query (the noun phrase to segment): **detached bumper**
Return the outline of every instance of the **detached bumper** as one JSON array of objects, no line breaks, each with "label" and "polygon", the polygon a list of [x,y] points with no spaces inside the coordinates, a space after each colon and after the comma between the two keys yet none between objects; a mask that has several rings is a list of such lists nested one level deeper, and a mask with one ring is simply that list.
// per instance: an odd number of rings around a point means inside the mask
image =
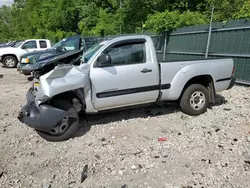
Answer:
[{"label": "detached bumper", "polygon": [[229,85],[228,90],[232,88],[235,84],[236,78],[234,77],[232,77]]},{"label": "detached bumper", "polygon": [[28,126],[35,129],[42,131],[48,131],[54,128],[62,119],[68,115],[68,112],[54,107],[47,104],[42,104],[38,106],[36,106],[35,99],[34,95],[32,94],[31,90],[29,90],[26,95],[27,101],[26,105],[22,107],[21,111],[19,113],[18,118],[20,122],[24,123]]}]

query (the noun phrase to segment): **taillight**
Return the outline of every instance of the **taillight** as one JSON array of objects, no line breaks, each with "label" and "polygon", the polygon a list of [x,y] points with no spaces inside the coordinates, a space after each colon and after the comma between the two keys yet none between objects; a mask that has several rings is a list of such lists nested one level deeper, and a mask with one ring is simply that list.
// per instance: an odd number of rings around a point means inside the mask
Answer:
[{"label": "taillight", "polygon": [[232,72],[232,76],[234,74],[235,70],[235,66],[233,66]]}]

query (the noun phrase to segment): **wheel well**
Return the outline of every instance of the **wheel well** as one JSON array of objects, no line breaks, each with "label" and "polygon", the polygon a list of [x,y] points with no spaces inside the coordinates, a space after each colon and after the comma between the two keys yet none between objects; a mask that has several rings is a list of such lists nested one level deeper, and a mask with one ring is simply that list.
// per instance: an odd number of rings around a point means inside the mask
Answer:
[{"label": "wheel well", "polygon": [[200,84],[207,88],[209,93],[209,101],[213,103],[215,102],[215,91],[213,78],[209,75],[199,75],[201,76],[197,76],[190,79],[185,85],[180,96],[179,100],[180,100],[184,92],[190,85],[195,84]]},{"label": "wheel well", "polygon": [[4,54],[2,57],[3,60],[6,56],[11,56],[15,57],[18,62],[18,59],[16,55],[14,54]]},{"label": "wheel well", "polygon": [[53,99],[55,99],[55,98],[63,100],[67,99],[68,100],[72,100],[76,97],[74,92],[72,91],[66,91],[68,92],[61,93],[57,95],[53,96],[52,100]]},{"label": "wheel well", "polygon": [[[85,102],[82,98],[78,93],[78,91],[66,91],[68,92],[61,93],[57,95],[53,96],[54,97],[50,100],[56,99],[65,100],[71,101],[75,108],[77,108],[79,110],[85,110],[86,107]],[[79,104],[80,106],[81,109],[79,109]],[[76,102],[75,100],[76,98]]]}]

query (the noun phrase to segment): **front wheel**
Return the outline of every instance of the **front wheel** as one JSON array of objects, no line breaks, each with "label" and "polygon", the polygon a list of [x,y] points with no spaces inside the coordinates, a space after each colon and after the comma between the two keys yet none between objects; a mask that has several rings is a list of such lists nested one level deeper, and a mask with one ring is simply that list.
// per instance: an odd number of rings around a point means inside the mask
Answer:
[{"label": "front wheel", "polygon": [[209,104],[209,95],[208,91],[203,85],[197,84],[192,84],[185,90],[182,96],[180,103],[181,110],[185,113],[189,115],[194,116],[199,115],[205,113]]},{"label": "front wheel", "polygon": [[5,68],[15,68],[17,65],[17,61],[16,57],[15,57],[11,55],[9,56],[7,56],[3,58],[3,62],[2,62]]},{"label": "front wheel", "polygon": [[69,115],[64,118],[51,130],[47,132],[36,130],[37,134],[43,138],[44,139],[48,141],[54,142],[65,141],[73,137],[77,131],[79,126],[79,118],[78,114],[76,110],[70,102],[65,102],[67,101],[57,99],[51,102],[51,105],[57,108],[59,108],[69,112]]}]

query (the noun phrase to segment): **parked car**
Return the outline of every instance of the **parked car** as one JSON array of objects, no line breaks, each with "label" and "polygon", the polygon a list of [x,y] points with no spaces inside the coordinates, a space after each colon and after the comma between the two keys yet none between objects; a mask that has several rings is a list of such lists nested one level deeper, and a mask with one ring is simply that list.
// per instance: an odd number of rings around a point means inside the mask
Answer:
[{"label": "parked car", "polygon": [[12,47],[0,48],[0,62],[2,62],[5,68],[15,68],[20,60],[20,57],[24,54],[28,52],[40,51],[45,50],[51,47],[51,43],[49,40],[45,39],[29,39],[31,40],[27,40],[19,42],[18,42]]},{"label": "parked car", "polygon": [[0,44],[0,48],[6,46],[10,46],[10,42],[11,44],[10,40],[9,42],[1,42]]},{"label": "parked car", "polygon": [[234,75],[234,64],[233,59],[209,59],[167,62],[159,62],[157,59],[157,54],[151,37],[142,35],[143,36],[130,36],[120,37],[110,40],[104,45],[85,63],[75,66],[64,63],[77,59],[76,53],[45,60],[34,67],[34,85],[27,93],[27,104],[22,108],[18,118],[19,120],[35,130],[43,138],[49,141],[62,141],[71,138],[75,133],[79,126],[79,118],[78,111],[83,111],[87,114],[92,114],[159,102],[172,101],[178,101],[181,109],[186,114],[195,116],[205,113],[209,104],[215,102],[215,93],[224,90],[232,88],[235,82]]},{"label": "parked car", "polygon": [[0,48],[5,46],[9,46],[9,43],[11,42],[1,42],[0,44]]},{"label": "parked car", "polygon": [[83,49],[82,38],[83,37],[77,36],[73,36],[68,38],[67,38],[60,41],[50,48],[46,50],[42,51],[26,53],[24,54],[20,57],[20,61],[17,66],[17,70],[25,75],[30,75],[33,67],[33,64],[41,58],[43,58],[49,56],[53,56],[66,53],[73,50],[78,50]]},{"label": "parked car", "polygon": [[16,43],[24,41],[22,40],[17,40],[15,41],[11,41],[7,43],[1,44],[0,43],[0,48],[11,47],[13,47]]}]

